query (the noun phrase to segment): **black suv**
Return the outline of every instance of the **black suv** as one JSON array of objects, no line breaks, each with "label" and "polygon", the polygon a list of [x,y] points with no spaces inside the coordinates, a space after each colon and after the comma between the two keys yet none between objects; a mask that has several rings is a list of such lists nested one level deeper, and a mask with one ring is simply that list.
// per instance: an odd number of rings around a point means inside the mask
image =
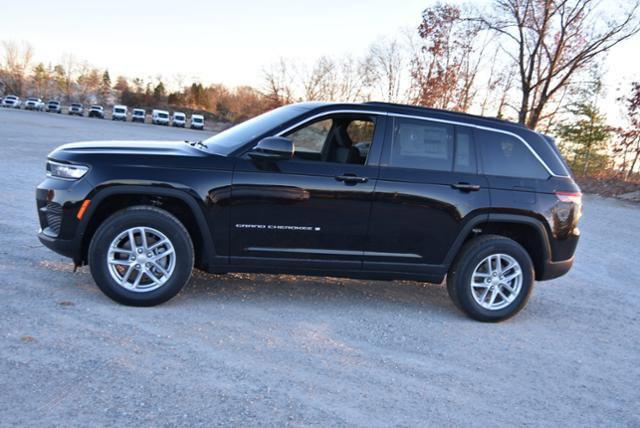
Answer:
[{"label": "black suv", "polygon": [[515,315],[526,303],[535,280],[548,280],[564,274],[571,268],[579,235],[577,225],[581,212],[581,193],[551,138],[509,122],[458,113],[382,103],[349,104],[305,103],[282,107],[252,119],[201,142],[104,142],[65,144],[49,154],[46,179],[37,187],[37,204],[41,228],[39,238],[47,247],[73,259],[76,265],[89,264],[94,280],[105,294],[123,304],[145,306],[160,304],[176,295],[189,280],[193,266],[212,273],[241,272],[289,273],[393,280],[406,279],[440,283],[446,278],[448,291],[455,305],[477,320],[496,321]]}]

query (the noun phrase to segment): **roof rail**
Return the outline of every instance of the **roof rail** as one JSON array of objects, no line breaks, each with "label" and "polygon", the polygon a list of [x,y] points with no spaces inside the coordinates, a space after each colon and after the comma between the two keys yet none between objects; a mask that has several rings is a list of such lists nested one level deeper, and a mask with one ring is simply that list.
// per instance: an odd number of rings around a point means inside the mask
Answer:
[{"label": "roof rail", "polygon": [[376,101],[370,101],[363,103],[365,105],[387,107],[392,107],[425,113],[431,112],[436,113],[441,113],[455,116],[466,117],[485,120],[525,128],[522,124],[494,117],[489,117],[462,112],[458,112],[449,110],[426,107],[422,106]]}]

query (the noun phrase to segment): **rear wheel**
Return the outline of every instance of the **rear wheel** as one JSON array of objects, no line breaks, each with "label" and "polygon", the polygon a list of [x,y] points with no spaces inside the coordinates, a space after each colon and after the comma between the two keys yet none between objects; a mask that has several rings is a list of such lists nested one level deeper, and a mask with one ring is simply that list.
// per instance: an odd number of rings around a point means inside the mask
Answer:
[{"label": "rear wheel", "polygon": [[189,280],[193,268],[194,254],[192,242],[187,231],[177,218],[165,211],[154,207],[144,206],[136,206],[117,212],[106,220],[96,231],[89,248],[89,263],[92,275],[99,288],[108,296],[119,303],[135,306],[152,306],[165,302],[177,294]]},{"label": "rear wheel", "polygon": [[529,255],[521,245],[511,239],[494,235],[486,235],[471,240],[464,246],[447,276],[447,289],[455,305],[473,319],[491,322],[501,321],[517,314],[526,304],[533,287],[534,277],[533,264]]}]

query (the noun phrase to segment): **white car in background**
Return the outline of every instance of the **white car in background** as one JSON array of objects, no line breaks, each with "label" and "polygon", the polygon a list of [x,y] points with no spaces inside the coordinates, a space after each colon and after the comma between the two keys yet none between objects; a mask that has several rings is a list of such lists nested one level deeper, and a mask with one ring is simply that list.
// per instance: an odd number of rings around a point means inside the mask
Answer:
[{"label": "white car in background", "polygon": [[61,105],[60,101],[54,100],[49,100],[47,104],[46,112],[47,111],[48,112],[61,113],[62,109],[62,105]]},{"label": "white car in background", "polygon": [[72,103],[69,108],[68,110],[68,114],[70,115],[74,115],[83,116],[84,108],[82,104],[78,103]]},{"label": "white car in background", "polygon": [[172,122],[172,126],[177,127],[183,127],[184,129],[186,122],[186,117],[185,113],[179,112],[175,112],[173,113]]},{"label": "white car in background", "polygon": [[127,119],[127,114],[128,110],[127,106],[123,105],[115,105],[112,110],[112,120],[119,120],[126,121]]},{"label": "white car in background", "polygon": [[2,107],[15,108],[20,108],[21,103],[20,98],[14,95],[8,95],[6,96],[5,96],[2,102]]},{"label": "white car in background", "polygon": [[41,111],[44,109],[44,105],[43,101],[39,98],[35,97],[28,97],[24,104],[24,109],[26,110],[30,110]]},{"label": "white car in background", "polygon": [[152,122],[153,124],[164,125],[169,125],[170,117],[169,112],[164,110],[153,109],[152,114]]},{"label": "white car in background", "polygon": [[192,114],[191,117],[190,126],[192,129],[196,129],[203,130],[204,128],[204,115]]},{"label": "white car in background", "polygon": [[105,115],[103,106],[99,105],[91,105],[91,106],[88,113],[88,117],[93,118],[95,118],[104,119]]},{"label": "white car in background", "polygon": [[138,108],[134,108],[132,111],[131,121],[134,122],[139,122],[144,123],[146,118],[146,112],[144,109]]}]

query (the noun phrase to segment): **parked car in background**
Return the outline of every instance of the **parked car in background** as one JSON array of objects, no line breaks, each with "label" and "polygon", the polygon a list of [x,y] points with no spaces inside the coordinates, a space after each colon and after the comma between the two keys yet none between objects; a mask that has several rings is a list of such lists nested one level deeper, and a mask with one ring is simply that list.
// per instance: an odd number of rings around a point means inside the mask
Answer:
[{"label": "parked car in background", "polygon": [[100,105],[92,105],[89,110],[88,117],[93,118],[97,118],[104,119],[104,108]]},{"label": "parked car in background", "polygon": [[20,108],[21,102],[19,97],[15,95],[8,95],[6,96],[5,96],[2,102],[2,107],[13,108]]},{"label": "parked car in background", "polygon": [[192,129],[196,129],[203,130],[204,128],[204,115],[193,114],[192,113],[190,122],[191,122],[190,126]]},{"label": "parked car in background", "polygon": [[119,120],[126,121],[127,117],[128,108],[124,105],[115,105],[112,110],[112,120]]},{"label": "parked car in background", "polygon": [[62,111],[62,107],[60,102],[56,100],[49,100],[47,104],[46,111],[48,112],[57,113],[61,113]]},{"label": "parked car in background", "polygon": [[39,98],[35,97],[28,97],[25,102],[24,105],[24,109],[26,110],[30,110],[41,111],[44,109],[44,105],[43,101]]},{"label": "parked car in background", "polygon": [[177,127],[183,127],[184,129],[186,122],[186,116],[184,113],[180,112],[175,112],[173,113],[172,122],[172,126]]},{"label": "parked car in background", "polygon": [[169,113],[167,111],[155,109],[152,112],[152,122],[153,124],[164,125],[169,125],[170,117]]},{"label": "parked car in background", "polygon": [[496,322],[515,315],[526,305],[535,281],[546,281],[569,272],[580,236],[578,224],[582,209],[582,195],[552,138],[515,123],[462,113],[385,103],[343,104],[304,103],[282,107],[239,124],[203,141],[88,142],[62,145],[48,155],[47,176],[36,191],[41,243],[59,253],[72,258],[77,266],[88,263],[94,280],[105,294],[124,305],[155,306],[175,296],[189,280],[193,266],[211,272],[258,272],[304,274],[391,280],[405,279],[445,284],[453,303],[473,319]]},{"label": "parked car in background", "polygon": [[74,115],[83,116],[84,114],[84,108],[82,104],[80,103],[72,103],[69,108],[68,110],[68,114],[70,115]]},{"label": "parked car in background", "polygon": [[139,122],[144,123],[146,118],[146,111],[143,109],[139,108],[135,108],[132,110],[131,121],[134,122]]}]

